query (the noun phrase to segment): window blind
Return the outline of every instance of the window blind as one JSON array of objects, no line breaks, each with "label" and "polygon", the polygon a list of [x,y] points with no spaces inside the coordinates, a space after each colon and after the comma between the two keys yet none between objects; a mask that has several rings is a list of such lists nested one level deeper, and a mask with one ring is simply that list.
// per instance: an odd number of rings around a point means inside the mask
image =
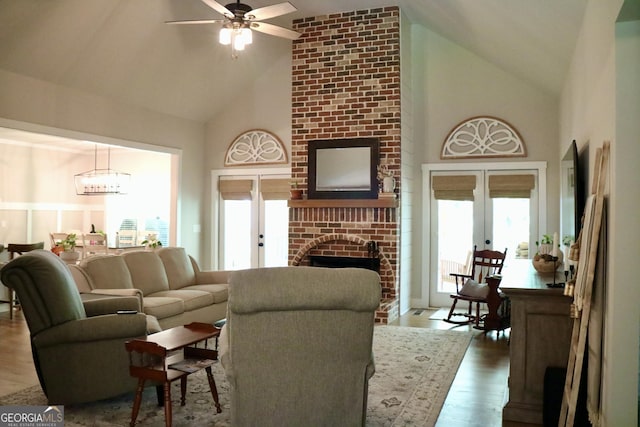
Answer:
[{"label": "window blind", "polygon": [[531,198],[531,191],[535,186],[535,175],[526,174],[528,175],[489,175],[489,198]]},{"label": "window blind", "polygon": [[220,180],[219,183],[219,189],[221,196],[224,200],[252,200],[253,180]]},{"label": "window blind", "polygon": [[432,188],[434,192],[434,197],[438,200],[449,200],[472,201],[474,200],[473,192],[476,186],[476,177],[473,175],[446,176],[442,175],[432,176]]},{"label": "window blind", "polygon": [[290,196],[290,179],[260,179],[260,190],[264,200],[288,200]]}]

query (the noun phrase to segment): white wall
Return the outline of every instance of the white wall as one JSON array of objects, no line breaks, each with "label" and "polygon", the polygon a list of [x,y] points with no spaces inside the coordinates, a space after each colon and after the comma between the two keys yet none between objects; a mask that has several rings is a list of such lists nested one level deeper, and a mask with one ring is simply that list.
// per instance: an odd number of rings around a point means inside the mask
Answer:
[{"label": "white wall", "polygon": [[[415,109],[414,113],[415,119],[416,144],[421,146],[418,152],[422,154],[421,163],[438,163],[443,142],[451,129],[461,122],[471,117],[485,115],[497,117],[508,122],[520,132],[527,149],[527,157],[521,158],[478,160],[485,162],[518,161],[547,161],[548,182],[547,205],[547,231],[559,230],[559,170],[560,156],[556,154],[558,150],[558,98],[506,72],[456,44],[423,27],[415,26],[413,32],[414,56],[421,59],[414,61],[414,79],[417,90]],[[412,288],[412,298],[417,301],[424,301],[429,297],[422,295],[420,281],[414,281]],[[427,231],[419,227],[413,233],[418,242],[428,238]],[[414,247],[414,259],[424,259],[419,248]],[[416,168],[416,182],[421,182],[421,168]]]},{"label": "white wall", "polygon": [[133,147],[140,143],[173,148],[181,150],[181,174],[175,178],[178,182],[178,244],[185,247],[187,251],[198,259],[206,236],[194,231],[194,227],[203,223],[202,203],[204,183],[204,125],[199,123],[127,105],[117,103],[112,100],[81,92],[6,71],[0,69],[0,118],[20,124],[44,127],[62,131],[60,136],[68,136],[73,133],[78,137],[84,134],[94,136],[89,140],[97,140],[101,137],[118,139],[121,144]]},{"label": "white wall", "polygon": [[612,154],[610,234],[610,254],[609,283],[614,284],[611,288],[607,310],[609,311],[606,345],[609,356],[605,371],[607,390],[605,404],[610,425],[621,425],[628,420],[630,425],[637,425],[638,420],[633,417],[637,413],[634,407],[638,401],[638,375],[627,375],[633,372],[638,372],[640,324],[640,287],[634,285],[638,279],[638,268],[633,268],[640,257],[640,226],[636,212],[640,211],[640,170],[637,165],[640,158],[640,84],[640,20],[618,24],[616,31],[616,144]]},{"label": "white wall", "polygon": [[640,157],[638,119],[640,112],[638,105],[638,69],[640,48],[638,23],[619,24],[617,42],[615,22],[623,0],[589,0],[582,27],[561,98],[560,125],[561,153],[565,151],[570,141],[576,139],[580,151],[588,153],[589,165],[588,190],[593,179],[595,151],[606,140],[611,141],[611,157],[607,192],[608,215],[607,258],[605,288],[605,329],[603,363],[604,386],[602,399],[603,413],[602,426],[637,425],[638,367],[638,321],[640,314],[636,264],[639,257],[637,212],[640,207],[637,184],[640,180],[637,161]]}]

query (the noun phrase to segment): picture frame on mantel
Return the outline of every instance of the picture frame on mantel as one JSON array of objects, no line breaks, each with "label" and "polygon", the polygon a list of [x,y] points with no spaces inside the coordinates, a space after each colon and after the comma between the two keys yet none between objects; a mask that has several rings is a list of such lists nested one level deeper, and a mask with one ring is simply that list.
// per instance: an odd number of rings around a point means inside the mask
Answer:
[{"label": "picture frame on mantel", "polygon": [[355,138],[349,139],[311,140],[308,144],[308,199],[378,199],[378,186],[377,173],[379,162],[379,138]]}]

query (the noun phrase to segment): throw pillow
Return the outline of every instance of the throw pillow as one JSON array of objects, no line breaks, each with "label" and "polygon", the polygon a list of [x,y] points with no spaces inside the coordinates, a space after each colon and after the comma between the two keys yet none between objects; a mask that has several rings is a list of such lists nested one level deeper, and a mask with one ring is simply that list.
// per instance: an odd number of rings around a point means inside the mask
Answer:
[{"label": "throw pillow", "polygon": [[472,279],[468,279],[465,283],[460,290],[460,294],[471,297],[478,298],[486,298],[489,292],[489,288],[487,283],[479,283]]}]

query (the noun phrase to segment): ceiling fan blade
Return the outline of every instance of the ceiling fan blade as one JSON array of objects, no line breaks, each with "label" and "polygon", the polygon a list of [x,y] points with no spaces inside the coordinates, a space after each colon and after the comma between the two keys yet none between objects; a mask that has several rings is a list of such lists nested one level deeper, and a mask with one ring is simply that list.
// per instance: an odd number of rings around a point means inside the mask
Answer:
[{"label": "ceiling fan blade", "polygon": [[260,22],[252,22],[250,28],[257,31],[267,34],[294,40],[300,37],[302,35],[295,31],[285,28],[281,27],[271,24]]},{"label": "ceiling fan blade", "polygon": [[266,20],[275,17],[290,13],[297,11],[297,8],[288,2],[284,2],[279,4],[268,6],[263,7],[252,10],[245,15],[246,18],[257,21]]},{"label": "ceiling fan blade", "polygon": [[181,25],[182,24],[206,24],[223,22],[227,21],[224,19],[210,19],[206,20],[189,20],[169,21],[165,21],[166,24],[177,24]]},{"label": "ceiling fan blade", "polygon": [[214,0],[202,0],[202,2],[219,13],[230,18],[234,18],[234,13],[228,9],[224,6]]}]

